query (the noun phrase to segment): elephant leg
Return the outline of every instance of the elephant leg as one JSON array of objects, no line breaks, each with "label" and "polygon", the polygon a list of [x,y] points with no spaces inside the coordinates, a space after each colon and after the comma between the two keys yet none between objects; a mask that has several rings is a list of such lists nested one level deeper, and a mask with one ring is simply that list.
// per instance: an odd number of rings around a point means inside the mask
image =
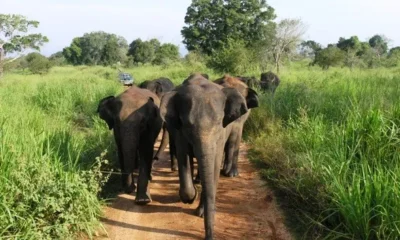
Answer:
[{"label": "elephant leg", "polygon": [[138,157],[137,154],[137,137],[133,132],[132,128],[127,127],[127,128],[124,127],[120,129],[120,133],[118,134],[121,147],[122,159],[120,159],[121,169],[122,174],[121,176],[122,180],[122,184],[125,192],[129,194],[135,191],[135,185],[133,175]]},{"label": "elephant leg", "polygon": [[170,151],[171,167],[171,171],[173,171],[173,172],[178,170],[178,164],[176,152],[176,148],[175,141],[172,135],[170,135],[169,138]]},{"label": "elephant leg", "polygon": [[147,136],[143,136],[141,140],[140,146],[139,169],[138,184],[138,188],[135,201],[137,205],[143,205],[147,204],[151,202],[151,198],[150,194],[148,190],[148,185],[151,173],[151,164],[152,162],[154,141],[152,141],[151,137]]},{"label": "elephant leg", "polygon": [[163,133],[161,143],[155,156],[154,155],[154,160],[159,160],[160,156],[165,149],[168,144],[169,140],[169,134],[166,127],[166,125],[164,122],[163,127]]},{"label": "elephant leg", "polygon": [[240,144],[242,137],[242,130],[241,128],[239,132],[233,132],[230,137],[229,137],[225,147],[225,160],[224,167],[222,173],[224,176],[229,177],[234,177],[238,176],[238,166],[237,168],[238,162]]},{"label": "elephant leg", "polygon": [[180,198],[183,203],[188,204],[192,204],[196,198],[197,194],[197,191],[193,184],[193,180],[192,176],[191,167],[189,156],[189,151],[187,142],[182,135],[182,133],[178,132],[175,137],[176,149],[176,154],[178,162],[179,167],[178,167],[180,187],[179,192]]}]

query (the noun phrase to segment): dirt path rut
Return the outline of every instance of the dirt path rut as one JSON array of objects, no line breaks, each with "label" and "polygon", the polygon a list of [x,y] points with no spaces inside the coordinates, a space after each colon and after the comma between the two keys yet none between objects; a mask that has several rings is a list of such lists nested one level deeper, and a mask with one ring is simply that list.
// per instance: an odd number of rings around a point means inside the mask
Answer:
[{"label": "dirt path rut", "polygon": [[[120,239],[149,240],[190,239],[203,239],[204,232],[203,219],[195,216],[194,211],[198,204],[198,199],[191,205],[181,204],[178,193],[179,185],[177,172],[170,172],[169,154],[166,150],[161,159],[153,165],[153,180],[150,184],[150,191],[153,202],[146,206],[139,206],[134,204],[134,195],[120,194],[114,202],[105,209],[105,216],[102,221],[108,233],[103,233],[96,239],[111,239],[116,240]],[[216,239],[224,240],[241,239],[257,239],[286,240],[293,239],[284,225],[283,216],[278,209],[272,192],[263,185],[256,172],[247,159],[247,147],[242,144],[239,165],[240,176],[236,178],[220,178],[217,196],[217,209],[215,225]]]}]

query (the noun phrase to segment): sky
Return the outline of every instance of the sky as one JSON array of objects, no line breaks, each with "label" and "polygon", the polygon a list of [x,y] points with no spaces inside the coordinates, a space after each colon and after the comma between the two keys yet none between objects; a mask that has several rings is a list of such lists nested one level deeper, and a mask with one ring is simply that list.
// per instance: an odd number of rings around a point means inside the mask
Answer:
[{"label": "sky", "polygon": [[[115,34],[125,37],[129,43],[138,38],[145,40],[157,38],[162,42],[170,42],[179,45],[181,54],[186,54],[187,50],[182,42],[181,30],[184,25],[184,19],[187,7],[191,4],[191,0],[13,0],[0,2],[0,14],[22,14],[30,19],[40,21],[40,27],[34,31],[44,34],[51,41],[41,48],[41,53],[48,56],[58,51],[69,45],[74,37],[82,36],[85,32],[102,31]],[[391,40],[390,46],[400,46],[400,18],[398,14],[400,7],[400,1],[394,0],[267,0],[268,4],[274,8],[277,15],[277,21],[286,18],[301,18],[308,27],[308,32],[304,35],[305,40],[311,39],[325,45],[338,42],[339,37],[348,37],[358,35],[363,42],[375,34],[383,34]]]}]

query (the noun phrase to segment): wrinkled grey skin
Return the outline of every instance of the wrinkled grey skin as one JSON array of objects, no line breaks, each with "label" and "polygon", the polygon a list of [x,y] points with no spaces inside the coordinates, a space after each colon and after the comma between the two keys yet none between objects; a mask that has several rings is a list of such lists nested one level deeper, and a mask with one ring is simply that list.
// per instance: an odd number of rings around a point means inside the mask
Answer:
[{"label": "wrinkled grey skin", "polygon": [[[171,80],[167,78],[162,77],[157,79],[149,81],[149,80],[142,82],[139,86],[140,88],[147,89],[154,93],[155,94],[161,99],[164,94],[173,90],[175,87]],[[157,152],[154,157],[154,160],[159,160],[160,156],[165,149],[169,142],[171,137],[166,128],[165,124],[162,125],[163,133],[161,143],[159,147]],[[175,155],[175,150],[174,148],[170,146],[171,169],[172,171],[176,171],[177,169],[177,161]]]},{"label": "wrinkled grey skin", "polygon": [[136,187],[134,182],[133,175],[133,170],[139,168],[138,185],[135,202],[138,204],[146,204],[151,202],[151,197],[148,191],[148,182],[151,175],[151,166],[153,155],[153,147],[156,139],[161,129],[162,121],[159,110],[160,101],[156,95],[145,89],[140,89],[134,86],[125,91],[117,97],[111,96],[104,98],[99,102],[98,109],[99,116],[108,124],[109,129],[114,131],[114,136],[118,152],[118,156],[122,174],[121,177],[123,189],[126,193],[130,193],[134,192]]},{"label": "wrinkled grey skin", "polygon": [[191,148],[198,162],[202,188],[200,203],[196,211],[197,216],[204,216],[205,232],[205,239],[213,239],[214,233],[215,206],[216,194],[223,152],[223,148],[220,147],[226,142],[226,132],[229,124],[248,112],[246,101],[243,97],[236,89],[230,88],[225,88],[209,81],[199,74],[195,74],[186,79],[182,85],[178,87],[173,91],[168,93],[163,96],[160,109],[162,117],[167,124],[167,130],[173,134],[178,162],[180,187],[179,192],[181,201],[185,203],[193,203],[197,195],[197,191],[193,184],[192,167],[188,156]]},{"label": "wrinkled grey skin", "polygon": [[249,110],[248,112],[230,124],[230,128],[227,131],[228,136],[225,144],[224,151],[224,161],[223,168],[221,172],[224,176],[231,177],[235,177],[239,175],[238,166],[238,162],[240,147],[244,125],[250,115],[251,109],[259,106],[259,102],[257,93],[237,78],[227,75],[213,82],[225,87],[235,88],[246,100],[246,105]]}]

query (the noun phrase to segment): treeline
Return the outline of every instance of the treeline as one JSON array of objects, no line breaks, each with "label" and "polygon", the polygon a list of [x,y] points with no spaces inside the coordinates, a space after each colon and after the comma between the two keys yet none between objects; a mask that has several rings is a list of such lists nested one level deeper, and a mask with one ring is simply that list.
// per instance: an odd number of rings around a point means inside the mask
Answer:
[{"label": "treeline", "polygon": [[[388,39],[382,35],[376,35],[364,43],[356,36],[348,38],[340,38],[338,42],[324,47],[315,41],[304,41],[303,37],[307,30],[306,25],[299,19],[286,19],[276,22],[276,15],[274,9],[264,1],[232,0],[222,0],[220,1],[193,1],[188,8],[184,21],[185,25],[181,31],[183,42],[189,51],[188,55],[182,59],[179,54],[178,46],[170,43],[161,44],[159,40],[155,39],[144,41],[140,39],[133,40],[130,44],[121,36],[100,31],[87,33],[80,37],[74,38],[69,46],[48,58],[50,65],[41,57],[34,57],[40,60],[40,64],[29,68],[33,73],[44,73],[50,66],[67,64],[76,65],[99,65],[110,66],[117,64],[127,67],[137,66],[147,64],[167,66],[177,61],[184,60],[188,63],[197,62],[222,73],[240,74],[257,71],[275,70],[279,73],[281,66],[297,60],[309,59],[311,65],[315,65],[327,69],[332,66],[371,68],[378,67],[395,67],[400,65],[400,47],[389,49]],[[43,43],[48,41],[46,37],[31,34],[21,40],[21,31],[14,31],[10,36],[5,46],[8,52],[17,52],[29,48],[39,50]],[[26,64],[25,60],[21,60],[22,67],[15,63],[10,63],[7,69],[17,66],[23,69]],[[0,37],[3,29],[9,32],[15,29],[7,30],[7,24],[0,24]],[[3,22],[14,21],[17,17],[8,15]],[[20,30],[27,28],[21,25]],[[18,18],[25,19],[20,15]]]},{"label": "treeline", "polygon": [[389,41],[384,35],[375,35],[366,42],[361,42],[357,36],[353,36],[347,39],[342,37],[339,40],[337,44],[329,44],[325,49],[320,44],[311,40],[303,42],[300,47],[300,54],[304,57],[312,59],[311,65],[317,65],[325,69],[327,69],[332,66],[346,66],[350,68],[359,67],[364,68],[387,67],[395,67],[400,65],[400,47],[396,47],[389,49]]}]

